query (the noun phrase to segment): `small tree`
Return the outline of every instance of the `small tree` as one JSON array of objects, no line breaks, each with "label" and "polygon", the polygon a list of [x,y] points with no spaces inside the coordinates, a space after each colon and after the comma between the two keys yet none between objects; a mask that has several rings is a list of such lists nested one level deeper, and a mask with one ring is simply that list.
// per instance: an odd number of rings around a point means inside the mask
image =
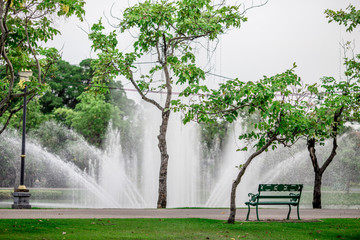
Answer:
[{"label": "small tree", "polygon": [[[308,113],[309,126],[306,134],[308,150],[315,174],[312,208],[321,208],[321,193],[322,177],[325,171],[335,157],[338,146],[337,141],[337,137],[342,133],[347,122],[359,121],[359,94],[360,86],[358,80],[352,81],[350,78],[342,81],[337,81],[331,77],[322,78],[322,84],[321,86],[326,92],[321,92],[315,87],[318,97],[312,111]],[[325,140],[330,139],[332,140],[332,146],[331,151],[321,166],[320,165],[316,153],[317,144],[323,145]]]},{"label": "small tree", "polygon": [[[258,121],[253,124],[253,129],[239,136],[239,139],[254,142],[255,151],[249,156],[244,164],[239,166],[240,171],[232,184],[230,202],[230,214],[228,219],[228,223],[234,223],[236,211],[236,190],[247,168],[254,159],[270,147],[274,150],[279,144],[288,147],[295,143],[305,130],[307,125],[307,121],[304,117],[307,110],[308,110],[307,101],[308,96],[300,82],[300,78],[291,69],[281,74],[269,78],[265,76],[262,80],[255,82],[242,82],[238,80],[227,81],[225,84],[221,84],[219,90],[213,90],[207,95],[203,95],[200,103],[196,103],[190,104],[190,108],[187,113],[184,120],[185,123],[195,118],[199,122],[210,122],[220,118],[232,122],[239,118],[239,113],[245,112],[251,115],[258,114]],[[246,146],[242,150],[248,150]]]},{"label": "small tree", "polygon": [[[239,10],[239,6],[228,6],[223,3],[219,4],[212,3],[211,0],[184,0],[166,1],[162,0],[154,1],[147,0],[126,9],[119,24],[120,32],[136,29],[138,33],[135,39],[132,52],[124,53],[117,49],[117,36],[114,30],[109,36],[102,33],[104,28],[101,23],[93,25],[92,32],[89,36],[93,43],[93,49],[99,51],[95,70],[96,77],[95,82],[102,83],[108,79],[121,75],[131,82],[143,100],[153,105],[159,110],[162,117],[158,138],[158,145],[161,156],[159,179],[159,186],[157,208],[165,208],[167,204],[167,169],[169,157],[166,138],[168,123],[171,111],[170,106],[173,95],[173,85],[180,84],[198,85],[200,80],[205,78],[205,72],[196,65],[193,46],[197,45],[196,40],[202,39],[215,40],[229,29],[234,27],[238,28],[246,19]],[[156,64],[148,72],[137,77],[135,73],[135,65],[142,57],[156,55]],[[151,91],[165,92],[165,102],[157,101],[146,94]],[[183,95],[188,96],[191,88],[186,88]]]},{"label": "small tree", "polygon": [[[55,19],[54,14],[61,16],[67,17],[75,15],[81,20],[84,13],[83,7],[85,3],[83,0],[78,1],[68,0],[33,0],[29,1],[23,0],[0,0],[0,68],[1,72],[0,77],[0,117],[6,116],[5,124],[0,130],[0,134],[4,131],[13,115],[22,108],[22,103],[21,98],[25,95],[29,95],[29,100],[35,96],[40,91],[45,89],[44,81],[46,74],[52,65],[59,57],[57,50],[53,48],[45,48],[40,46],[40,42],[47,42],[60,32],[54,26]],[[32,69],[35,76],[27,85],[31,87],[27,93],[22,92],[21,85],[17,85],[18,78],[16,76],[18,72],[23,69]]]},{"label": "small tree", "polygon": [[[338,146],[337,142],[337,138],[342,132],[346,122],[359,121],[359,109],[360,97],[359,93],[360,87],[359,75],[360,69],[360,62],[359,64],[360,55],[345,58],[345,80],[338,81],[331,77],[323,77],[320,90],[315,87],[314,90],[318,96],[313,109],[308,115],[309,123],[308,131],[305,135],[307,139],[307,147],[315,174],[313,196],[312,208],[322,208],[321,201],[321,195],[322,177],[325,171],[335,157]],[[335,12],[331,10],[326,10],[327,18],[329,18],[329,22],[335,21],[348,26],[347,31],[352,31],[360,22],[359,11],[356,11],[354,7],[351,5],[348,7],[349,13],[342,11]],[[316,151],[317,144],[323,145],[326,139],[332,139],[332,145],[331,152],[320,167]]]}]

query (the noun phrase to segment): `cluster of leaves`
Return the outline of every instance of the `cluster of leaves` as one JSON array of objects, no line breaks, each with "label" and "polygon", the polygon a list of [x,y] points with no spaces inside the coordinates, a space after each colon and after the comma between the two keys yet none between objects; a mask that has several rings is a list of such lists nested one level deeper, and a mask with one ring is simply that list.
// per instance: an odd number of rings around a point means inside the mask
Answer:
[{"label": "cluster of leaves", "polygon": [[[98,62],[96,64],[96,80],[101,83],[118,75],[123,75],[128,79],[133,80],[139,91],[146,93],[147,91],[156,89],[162,90],[166,85],[153,80],[155,72],[164,71],[165,66],[169,66],[175,77],[177,78],[176,83],[181,84],[185,83],[194,84],[198,84],[200,79],[205,79],[204,71],[195,65],[195,58],[191,44],[194,40],[205,37],[211,40],[215,40],[218,35],[222,34],[231,27],[240,27],[240,23],[247,20],[239,12],[239,6],[213,5],[210,0],[197,1],[193,0],[179,1],[147,1],[135,5],[125,10],[123,15],[123,19],[119,24],[120,31],[123,32],[133,29],[138,29],[139,33],[133,45],[134,51],[125,54],[116,49],[118,42],[116,38],[116,32],[114,31],[107,35],[103,33],[104,28],[100,22],[92,26],[92,32],[89,36],[93,43],[93,50],[100,50]],[[149,74],[140,76],[136,81],[133,77],[134,62],[143,56],[150,53],[154,53],[158,56],[157,63],[149,72]]]},{"label": "cluster of leaves", "polygon": [[[291,145],[296,142],[300,134],[304,132],[308,125],[307,120],[303,117],[309,109],[308,103],[306,94],[299,77],[294,73],[294,68],[272,77],[266,77],[256,82],[243,82],[237,79],[228,81],[220,85],[218,89],[212,90],[207,93],[200,95],[201,101],[192,103],[188,106],[179,104],[176,108],[177,110],[189,107],[184,119],[185,123],[193,119],[199,122],[211,122],[223,119],[231,123],[239,118],[239,115],[245,113],[251,115],[256,113],[257,119],[252,123],[253,128],[239,136],[239,139],[249,140],[256,140],[254,147],[260,149],[271,140],[273,149],[276,148],[277,142],[287,146]],[[242,150],[248,150],[245,146]]]},{"label": "cluster of leaves", "polygon": [[313,103],[313,108],[311,112],[308,116],[311,119],[309,128],[307,132],[307,137],[316,139],[316,141],[323,145],[325,140],[335,137],[345,130],[345,122],[354,122],[359,121],[359,116],[358,111],[360,106],[358,102],[360,89],[359,82],[355,81],[342,80],[338,81],[332,77],[325,77],[321,79],[321,85],[317,88],[313,88],[317,94],[317,99]]},{"label": "cluster of leaves", "polygon": [[[49,41],[60,32],[54,26],[55,19],[53,15],[56,14],[60,17],[68,17],[75,15],[81,20],[85,12],[83,9],[85,3],[83,0],[79,1],[69,0],[0,0],[0,63],[3,67],[1,69],[0,90],[0,117],[10,120],[13,115],[21,109],[22,102],[20,98],[27,94],[30,100],[37,94],[46,90],[45,77],[55,62],[60,58],[57,50],[53,48],[43,48],[40,43]],[[24,69],[28,69],[33,71],[33,75],[26,84],[30,90],[26,93],[22,93],[21,87],[17,83],[19,80],[17,73]],[[5,121],[5,124],[0,133],[5,129],[9,121]]]},{"label": "cluster of leaves", "polygon": [[346,31],[351,32],[360,24],[360,10],[356,10],[354,6],[350,4],[346,9],[347,11],[342,10],[336,11],[328,9],[325,12],[326,16],[329,20],[329,22],[335,21],[341,25],[343,24],[347,27]]},{"label": "cluster of leaves", "polygon": [[[27,131],[33,131],[42,126],[44,122],[51,120],[56,120],[60,123],[75,130],[86,138],[89,142],[98,146],[102,146],[110,119],[112,119],[113,125],[121,130],[122,134],[130,137],[130,121],[134,120],[136,116],[136,107],[134,102],[128,99],[120,82],[111,82],[106,85],[106,89],[112,89],[102,96],[88,92],[93,75],[93,70],[91,66],[92,59],[86,59],[80,62],[79,66],[72,65],[65,61],[61,60],[56,62],[53,69],[46,78],[47,87],[43,95],[34,97],[27,106]],[[21,129],[22,125],[22,112],[18,112],[13,115],[9,125],[12,128]],[[8,114],[7,112],[0,120],[2,124],[6,121]]]},{"label": "cluster of leaves", "polygon": [[109,103],[105,102],[105,98],[104,95],[94,95],[90,93],[85,92],[77,98],[80,101],[76,106],[74,110],[67,108],[58,108],[54,112],[58,119],[63,120],[67,125],[71,127],[77,132],[81,134],[91,143],[100,147],[105,137],[107,127],[110,120],[113,119],[115,123],[119,123],[116,118],[120,118],[122,114],[118,108]]},{"label": "cluster of leaves", "polygon": [[72,65],[65,61],[61,60],[56,63],[56,69],[48,76],[47,81],[47,85],[50,87],[40,99],[42,107],[42,112],[46,113],[50,113],[56,108],[64,107],[65,106],[69,108],[74,109],[77,103],[79,103],[79,99],[77,99],[86,89],[89,85],[91,81],[92,77],[92,70],[90,66],[92,59],[86,59],[80,62],[79,66]]}]

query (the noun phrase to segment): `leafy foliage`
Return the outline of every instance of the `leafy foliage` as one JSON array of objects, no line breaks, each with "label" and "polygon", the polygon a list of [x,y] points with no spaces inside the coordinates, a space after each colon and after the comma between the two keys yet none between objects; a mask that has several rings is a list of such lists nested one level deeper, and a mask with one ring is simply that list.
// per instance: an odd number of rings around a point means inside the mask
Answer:
[{"label": "leafy foliage", "polygon": [[[51,116],[47,115],[44,114],[41,110],[42,105],[40,103],[38,98],[36,98],[28,104],[27,105],[27,118],[26,125],[27,131],[31,129],[35,129],[39,127],[44,122],[49,120]],[[21,111],[19,112],[14,114],[10,122],[9,123],[9,127],[14,128],[20,130],[22,127],[23,112]],[[0,123],[4,125],[5,123],[4,121],[8,118],[9,112],[5,113],[3,118],[0,119]]]},{"label": "leafy foliage", "polygon": [[333,21],[338,22],[341,26],[342,24],[347,27],[346,31],[351,32],[360,24],[360,10],[356,10],[354,6],[350,4],[346,9],[347,11],[342,10],[336,11],[328,9],[325,12],[326,16],[329,20],[329,23]]},{"label": "leafy foliage", "polygon": [[86,59],[81,61],[79,66],[72,65],[65,61],[61,60],[56,63],[54,71],[51,72],[49,77],[46,80],[47,84],[49,87],[45,93],[40,99],[42,107],[42,111],[45,113],[50,113],[56,108],[65,106],[69,108],[74,109],[78,102],[77,98],[83,93],[90,83],[92,78],[91,73],[92,69],[88,66],[92,59]]},{"label": "leafy foliage", "polygon": [[102,95],[95,95],[87,93],[84,93],[78,98],[80,102],[76,106],[74,110],[62,108],[55,110],[55,114],[60,116],[64,118],[65,122],[77,132],[82,134],[91,143],[100,147],[105,137],[107,127],[109,122],[113,116],[119,116],[122,114],[118,108],[109,103],[105,102],[105,97]]},{"label": "leafy foliage", "polygon": [[[68,17],[75,15],[81,20],[84,13],[83,7],[85,3],[83,0],[79,1],[67,0],[38,0],[34,1],[14,0],[10,1],[4,0],[0,0],[0,63],[3,67],[2,68],[0,83],[0,117],[3,118],[5,113],[8,120],[22,107],[20,99],[24,95],[30,95],[29,99],[33,98],[36,94],[43,92],[46,88],[45,83],[45,77],[53,64],[59,57],[57,50],[53,48],[45,48],[41,46],[41,42],[46,42],[56,36],[59,32],[54,25],[55,20],[54,13],[61,17]],[[29,91],[23,94],[20,87],[16,84],[18,79],[15,74],[24,69],[30,69],[34,72],[34,76],[30,80],[31,81],[25,84],[29,86]],[[4,130],[9,122],[5,120],[5,124],[0,133]]]},{"label": "leafy foliage", "polygon": [[127,53],[120,52],[116,47],[118,43],[115,30],[108,35],[103,34],[104,28],[100,22],[92,26],[92,32],[89,36],[93,43],[93,50],[100,50],[99,56],[99,60],[95,63],[96,67],[95,73],[97,82],[103,82],[118,75],[123,75],[128,79],[132,79],[134,66],[135,61],[144,55],[153,52],[157,55],[157,64],[150,70],[148,75],[144,75],[140,76],[139,80],[134,80],[135,84],[141,92],[157,89],[162,90],[165,86],[153,80],[155,72],[164,71],[165,66],[170,68],[176,78],[176,83],[182,84],[187,83],[191,84],[196,83],[205,78],[203,70],[196,66],[195,61],[195,56],[191,45],[194,40],[200,38],[207,38],[211,40],[216,40],[217,36],[226,32],[226,30],[232,27],[240,27],[241,23],[247,19],[238,12],[239,6],[218,6],[212,5],[210,0],[202,1],[190,1],[158,1],[157,2],[147,1],[135,5],[125,10],[122,21],[119,24],[120,31],[124,32],[131,29],[139,29],[139,34],[133,45],[135,51]]},{"label": "leafy foliage", "polygon": [[[272,77],[265,77],[257,82],[243,82],[237,79],[228,81],[220,85],[219,89],[213,90],[206,94],[200,96],[201,102],[189,104],[191,106],[179,105],[177,109],[187,109],[186,115],[184,119],[185,123],[193,119],[199,122],[212,122],[219,119],[223,119],[231,123],[239,118],[239,113],[257,114],[258,120],[252,124],[253,128],[249,131],[239,136],[239,139],[243,139],[249,141],[255,141],[254,147],[258,150],[262,148],[268,141],[274,137],[273,148],[276,148],[276,144],[279,143],[288,146],[296,142],[300,134],[304,132],[307,126],[307,121],[303,117],[308,108],[305,99],[305,93],[299,78],[292,69]],[[242,150],[248,150],[245,146]]]}]

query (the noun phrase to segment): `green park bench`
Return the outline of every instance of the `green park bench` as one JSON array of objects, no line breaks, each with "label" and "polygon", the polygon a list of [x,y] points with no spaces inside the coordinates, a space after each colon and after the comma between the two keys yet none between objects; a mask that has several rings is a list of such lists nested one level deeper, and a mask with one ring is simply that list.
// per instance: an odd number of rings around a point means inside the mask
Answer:
[{"label": "green park bench", "polygon": [[258,209],[258,205],[288,205],[289,209],[287,219],[289,219],[291,211],[291,206],[297,206],[297,216],[300,221],[299,210],[299,206],[303,184],[259,184],[258,190],[258,194],[249,193],[248,196],[250,197],[249,201],[244,203],[248,206],[248,211],[246,219],[247,222],[249,217],[250,211],[250,206],[256,206],[256,211],[257,219],[259,222]]}]

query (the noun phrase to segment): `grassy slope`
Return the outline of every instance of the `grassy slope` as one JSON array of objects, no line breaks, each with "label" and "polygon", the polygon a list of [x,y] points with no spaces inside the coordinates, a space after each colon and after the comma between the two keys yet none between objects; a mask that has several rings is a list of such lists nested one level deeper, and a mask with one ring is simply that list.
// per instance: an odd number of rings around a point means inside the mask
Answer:
[{"label": "grassy slope", "polygon": [[7,219],[5,220],[0,220],[0,239],[230,239],[321,239],[360,239],[360,219],[326,219],[320,222],[238,222],[232,226],[221,221],[204,219],[51,219],[47,220],[31,219]]}]

